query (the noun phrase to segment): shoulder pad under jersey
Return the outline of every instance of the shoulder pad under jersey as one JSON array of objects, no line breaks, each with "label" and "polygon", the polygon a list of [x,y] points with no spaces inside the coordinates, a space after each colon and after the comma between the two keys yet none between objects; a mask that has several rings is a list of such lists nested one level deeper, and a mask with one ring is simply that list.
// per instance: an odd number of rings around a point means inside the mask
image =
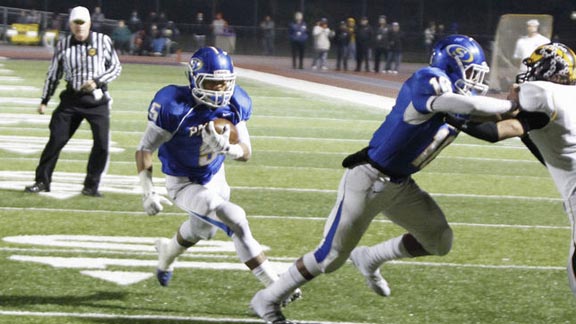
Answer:
[{"label": "shoulder pad under jersey", "polygon": [[249,120],[252,114],[252,101],[250,97],[244,89],[237,85],[236,86],[233,95],[230,101],[230,107],[236,110],[239,115],[241,121],[245,121]]}]

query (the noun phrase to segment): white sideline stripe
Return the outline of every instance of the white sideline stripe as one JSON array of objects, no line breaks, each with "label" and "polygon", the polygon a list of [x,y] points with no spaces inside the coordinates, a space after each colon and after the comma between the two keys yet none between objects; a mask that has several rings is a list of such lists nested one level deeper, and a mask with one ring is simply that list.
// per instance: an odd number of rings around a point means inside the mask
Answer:
[{"label": "white sideline stripe", "polygon": [[[235,67],[235,71],[239,77],[254,80],[292,90],[296,90],[300,93],[304,92],[309,94],[318,95],[333,99],[337,101],[342,100],[352,103],[356,106],[363,105],[372,107],[386,111],[390,111],[395,102],[395,99],[388,97],[337,87],[327,85],[298,79],[285,77],[273,74],[239,68]],[[359,104],[357,98],[363,98]]]},{"label": "white sideline stripe", "polygon": [[[84,318],[111,319],[140,320],[160,320],[183,321],[191,321],[203,323],[219,323],[223,324],[228,323],[246,323],[261,324],[263,320],[257,319],[231,318],[205,317],[196,317],[149,315],[124,315],[100,313],[82,313],[60,312],[36,312],[20,311],[0,310],[0,315],[11,316],[24,316],[47,317],[61,317]],[[366,324],[368,323],[345,322],[309,321],[305,320],[303,321],[296,320],[296,323],[327,324]]]},{"label": "white sideline stripe", "polygon": [[[145,215],[143,211],[124,211],[102,210],[92,210],[70,209],[48,208],[26,207],[0,207],[0,210],[11,211],[53,212],[91,213],[117,214],[141,216]],[[558,229],[567,230],[571,227],[565,226],[537,225],[505,224],[490,224],[468,223],[450,222],[451,226],[481,227],[498,228],[529,229]],[[248,218],[261,219],[283,219],[298,220],[321,221],[326,221],[325,217],[286,216],[272,215],[249,215]],[[163,212],[162,215],[167,216],[176,216],[181,217],[185,215],[185,212],[178,213],[174,212]],[[383,219],[374,219],[373,222],[382,223],[391,223],[391,221]]]}]

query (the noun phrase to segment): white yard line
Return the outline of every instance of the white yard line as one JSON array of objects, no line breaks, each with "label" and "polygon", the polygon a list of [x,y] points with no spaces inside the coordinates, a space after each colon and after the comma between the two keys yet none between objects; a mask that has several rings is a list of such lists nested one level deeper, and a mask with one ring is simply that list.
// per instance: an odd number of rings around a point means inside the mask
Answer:
[{"label": "white yard line", "polygon": [[[49,212],[60,213],[65,212],[91,214],[130,215],[141,217],[145,215],[143,211],[125,211],[103,210],[64,209],[58,208],[19,207],[0,207],[0,210],[7,211],[19,211],[42,212]],[[569,226],[532,225],[512,224],[488,224],[470,223],[450,222],[451,226],[475,227],[498,228],[527,229],[539,229],[562,230],[570,230]],[[286,216],[275,215],[249,215],[248,218],[259,219],[297,220],[308,221],[326,221],[325,217]],[[185,212],[163,212],[162,216],[174,216],[181,217],[185,215]],[[383,219],[374,219],[373,222],[378,223],[391,223],[391,221]]]},{"label": "white yard line", "polygon": [[[63,317],[70,318],[113,319],[130,321],[131,320],[165,321],[186,321],[202,323],[219,323],[223,324],[230,323],[248,323],[261,324],[263,320],[257,319],[234,318],[218,317],[195,317],[156,315],[126,315],[103,313],[84,313],[62,312],[36,312],[22,311],[0,310],[0,315],[9,316],[40,317]],[[302,323],[317,324],[366,324],[366,322],[361,323],[351,322],[335,322],[302,320]],[[300,323],[300,320],[295,320],[296,323]]]}]

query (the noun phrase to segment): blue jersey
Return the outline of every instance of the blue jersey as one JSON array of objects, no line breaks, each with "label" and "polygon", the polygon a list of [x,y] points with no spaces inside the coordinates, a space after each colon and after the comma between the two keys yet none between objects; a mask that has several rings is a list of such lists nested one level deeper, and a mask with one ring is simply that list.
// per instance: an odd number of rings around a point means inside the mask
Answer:
[{"label": "blue jersey", "polygon": [[369,144],[368,153],[369,158],[377,165],[380,170],[390,176],[400,178],[408,176],[420,170],[436,157],[440,150],[452,142],[458,133],[454,128],[444,122],[445,113],[433,113],[426,107],[430,98],[453,90],[447,75],[442,70],[432,67],[426,67],[417,71],[403,84],[394,106],[390,113],[374,134]]},{"label": "blue jersey", "polygon": [[168,85],[157,92],[148,109],[148,119],[161,128],[171,133],[172,138],[160,146],[158,153],[159,158],[162,164],[162,171],[167,175],[187,177],[193,182],[201,184],[206,184],[220,168],[225,159],[224,155],[210,152],[202,140],[201,132],[209,121],[219,118],[225,118],[237,125],[240,121],[246,121],[251,117],[252,109],[252,102],[247,93],[241,87],[236,86],[232,97],[228,105],[217,109],[201,104],[197,104],[191,93],[189,86]]}]

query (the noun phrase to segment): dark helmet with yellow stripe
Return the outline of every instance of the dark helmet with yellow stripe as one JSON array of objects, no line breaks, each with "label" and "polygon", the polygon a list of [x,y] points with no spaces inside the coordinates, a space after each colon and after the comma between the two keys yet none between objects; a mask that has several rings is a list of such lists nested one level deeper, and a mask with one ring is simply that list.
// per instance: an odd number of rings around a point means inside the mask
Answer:
[{"label": "dark helmet with yellow stripe", "polygon": [[548,81],[559,84],[572,85],[576,84],[576,54],[566,45],[559,43],[549,43],[536,48],[531,55],[523,60],[523,64],[527,66],[527,71],[518,75],[516,79],[518,83],[529,81]]}]

